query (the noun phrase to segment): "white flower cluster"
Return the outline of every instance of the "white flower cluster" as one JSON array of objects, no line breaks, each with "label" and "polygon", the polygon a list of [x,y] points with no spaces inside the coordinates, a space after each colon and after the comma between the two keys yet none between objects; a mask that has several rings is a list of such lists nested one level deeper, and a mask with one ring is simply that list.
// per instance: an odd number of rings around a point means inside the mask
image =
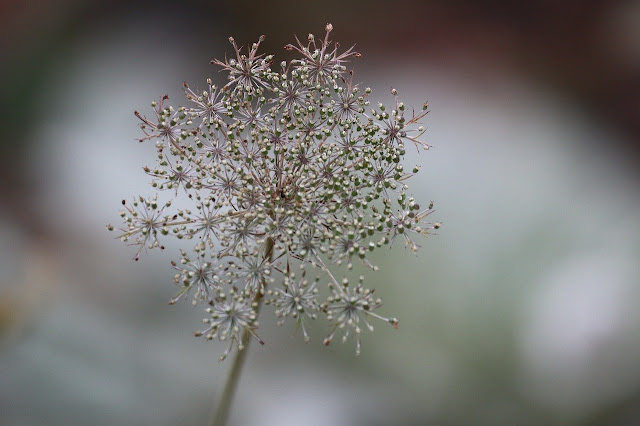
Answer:
[{"label": "white flower cluster", "polygon": [[[351,333],[356,336],[358,354],[362,327],[372,330],[369,318],[379,318],[397,327],[398,320],[385,318],[374,312],[382,303],[362,281],[351,287],[347,279],[338,282],[329,268],[330,264],[353,266],[354,259],[377,270],[367,259],[367,254],[400,238],[414,252],[418,247],[414,236],[428,234],[440,224],[426,222],[434,207],[421,208],[407,193],[406,181],[419,170],[406,171],[402,163],[407,143],[426,150],[430,147],[420,139],[425,130],[418,123],[427,113],[426,103],[419,113],[409,112],[393,90],[394,104],[389,108],[381,104],[371,108],[368,99],[371,89],[359,89],[344,64],[356,55],[352,48],[341,53],[328,37],[333,27],[329,24],[321,42],[309,35],[307,44],[286,45],[287,49],[300,55],[299,59],[280,63],[277,70],[272,69],[273,57],[257,53],[262,37],[245,55],[231,38],[235,53],[234,59],[211,61],[228,73],[228,82],[219,89],[209,78],[206,89],[199,93],[184,85],[188,105],[177,108],[166,105],[167,96],[152,104],[155,113],[150,119],[137,112],[144,135],[139,141],[156,140],[157,166],[144,168],[156,191],[186,192],[193,203],[193,209],[168,212],[172,203],[137,197],[130,203],[123,201],[121,240],[138,245],[136,260],[144,249],[163,248],[161,241],[165,235],[194,242],[192,250],[182,250],[174,279],[180,289],[172,303],[192,292],[194,304],[207,303],[207,329],[195,334],[231,343],[223,357],[236,345],[241,350],[249,336],[256,336],[258,308],[264,304],[273,306],[280,323],[290,317],[303,329],[305,340],[310,340],[304,323],[324,313],[332,327],[325,344],[340,330],[345,340]],[[308,278],[310,270],[315,270],[316,278]]]}]

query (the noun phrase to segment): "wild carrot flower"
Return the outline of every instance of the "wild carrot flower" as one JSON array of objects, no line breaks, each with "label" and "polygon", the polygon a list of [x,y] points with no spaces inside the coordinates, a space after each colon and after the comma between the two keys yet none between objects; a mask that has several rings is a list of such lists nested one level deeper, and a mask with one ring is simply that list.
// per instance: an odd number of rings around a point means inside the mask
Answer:
[{"label": "wild carrot flower", "polygon": [[362,330],[361,326],[364,325],[369,331],[373,331],[374,327],[368,321],[369,318],[377,318],[389,323],[397,328],[399,321],[395,318],[385,318],[372,311],[381,306],[381,300],[373,296],[374,290],[364,288],[361,284],[364,278],[360,276],[360,283],[353,288],[349,288],[348,279],[344,279],[342,285],[329,284],[331,294],[324,306],[324,310],[328,313],[328,319],[334,323],[333,329],[329,335],[324,341],[325,345],[329,345],[334,335],[338,330],[342,330],[343,334],[342,340],[346,342],[351,330],[355,334],[356,342],[356,354],[360,353],[361,345],[360,334]]},{"label": "wild carrot flower", "polygon": [[294,318],[300,328],[302,328],[305,341],[308,342],[310,339],[305,326],[305,319],[316,319],[317,313],[320,309],[317,303],[317,297],[318,291],[317,287],[318,277],[311,283],[305,278],[304,272],[300,279],[296,279],[295,274],[293,272],[285,276],[281,287],[268,293],[274,297],[269,301],[276,307],[275,314],[280,319],[277,324],[282,325],[287,317]]},{"label": "wild carrot flower", "polygon": [[441,225],[426,221],[433,211],[433,202],[423,209],[408,193],[407,183],[418,171],[417,167],[408,172],[403,163],[407,143],[422,151],[430,147],[421,139],[425,131],[419,124],[428,112],[426,102],[418,113],[402,104],[394,88],[392,105],[370,105],[371,90],[354,83],[353,71],[347,71],[346,63],[359,55],[352,47],[343,51],[329,39],[333,27],[328,23],[323,39],[309,34],[307,45],[299,41],[284,48],[300,56],[273,68],[273,56],[257,53],[264,36],[245,53],[231,37],[234,58],[210,61],[228,75],[221,88],[208,79],[200,92],[184,84],[187,105],[175,108],[167,105],[167,95],[152,103],[153,114],[150,119],[137,112],[144,135],[139,141],[156,140],[157,164],[143,169],[151,176],[153,189],[169,198],[187,195],[192,207],[170,212],[171,200],[161,203],[157,199],[139,197],[124,205],[119,238],[138,247],[136,261],[143,250],[162,248],[163,238],[176,237],[191,247],[181,250],[179,262],[172,262],[179,291],[171,304],[191,294],[193,304],[206,304],[206,328],[195,335],[228,342],[223,358],[234,348],[243,349],[242,335],[257,336],[257,312],[262,303],[273,307],[279,323],[291,318],[309,341],[308,322],[325,315],[331,329],[323,343],[329,344],[338,332],[344,341],[354,335],[357,355],[360,351],[362,330],[373,331],[372,320],[381,320],[397,327],[399,320],[379,315],[382,302],[361,278],[355,286],[345,278],[336,278],[341,264],[350,269],[356,264],[378,270],[368,259],[370,253],[401,239],[413,252],[419,249],[417,237],[427,235]]},{"label": "wild carrot flower", "polygon": [[228,341],[229,345],[225,352],[220,356],[220,360],[224,360],[232,348],[234,344],[238,346],[238,350],[243,350],[241,335],[247,329],[261,344],[265,343],[252,331],[257,327],[257,316],[251,298],[251,294],[247,292],[236,293],[232,288],[228,297],[221,292],[213,306],[205,310],[211,317],[203,319],[203,323],[210,326],[204,330],[194,333],[197,337],[202,336],[209,341],[215,338],[221,341]]}]

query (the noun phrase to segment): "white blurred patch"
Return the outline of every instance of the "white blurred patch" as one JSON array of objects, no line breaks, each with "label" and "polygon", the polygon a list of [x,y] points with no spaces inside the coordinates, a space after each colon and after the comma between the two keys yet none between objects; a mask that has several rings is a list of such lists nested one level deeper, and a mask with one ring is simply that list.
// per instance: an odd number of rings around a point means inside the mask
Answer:
[{"label": "white blurred patch", "polygon": [[558,263],[547,271],[533,289],[531,298],[522,318],[522,330],[520,336],[520,349],[522,360],[522,387],[525,393],[539,403],[552,408],[574,411],[591,411],[628,391],[640,377],[640,369],[637,364],[638,346],[633,337],[638,326],[637,301],[637,273],[632,266],[634,262],[615,250],[590,250],[586,249],[584,253]]}]

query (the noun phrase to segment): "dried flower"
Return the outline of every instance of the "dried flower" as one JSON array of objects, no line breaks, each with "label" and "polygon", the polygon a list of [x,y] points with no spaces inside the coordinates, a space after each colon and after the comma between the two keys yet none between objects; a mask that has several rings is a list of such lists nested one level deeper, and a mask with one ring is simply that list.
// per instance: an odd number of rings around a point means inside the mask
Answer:
[{"label": "dried flower", "polygon": [[276,317],[280,318],[277,324],[282,325],[286,317],[291,317],[296,319],[297,325],[302,328],[305,341],[308,342],[310,338],[305,327],[304,319],[316,319],[319,308],[317,301],[318,288],[316,287],[319,280],[318,276],[311,285],[303,273],[301,279],[296,279],[294,272],[284,277],[282,288],[270,292],[274,297],[268,302],[273,303],[276,308],[275,313]]},{"label": "dried flower", "polygon": [[231,37],[235,58],[211,61],[228,74],[228,82],[220,89],[208,78],[205,90],[198,92],[183,84],[189,106],[166,107],[167,95],[152,104],[155,117],[151,120],[136,112],[144,135],[139,141],[156,140],[157,165],[143,168],[152,178],[152,188],[176,197],[186,192],[194,207],[165,214],[172,201],[159,204],[157,195],[152,199],[137,198],[121,212],[124,222],[119,238],[138,246],[136,261],[144,249],[163,248],[161,238],[171,236],[192,242],[192,250],[181,250],[180,262],[171,262],[176,272],[173,280],[180,289],[171,304],[192,292],[194,304],[207,304],[206,329],[195,335],[230,342],[221,359],[234,347],[243,349],[242,333],[256,336],[258,310],[262,303],[273,306],[279,324],[289,317],[302,329],[305,341],[310,339],[305,323],[324,313],[332,328],[324,343],[328,345],[339,330],[343,340],[355,334],[356,353],[360,354],[362,329],[374,330],[369,319],[376,318],[397,326],[399,320],[375,313],[383,304],[361,280],[353,287],[346,278],[338,282],[329,266],[346,264],[350,270],[355,262],[376,270],[366,257],[372,252],[401,238],[414,253],[419,247],[414,237],[429,234],[441,224],[425,221],[433,211],[433,202],[424,210],[407,193],[407,182],[419,169],[406,172],[402,162],[408,141],[418,149],[427,149],[420,121],[427,113],[426,103],[420,113],[410,112],[399,99],[397,91],[392,88],[393,104],[390,109],[381,103],[371,109],[369,98],[372,89],[358,87],[344,64],[357,54],[352,47],[340,54],[338,44],[328,40],[333,27],[329,23],[322,41],[309,34],[308,42],[284,47],[302,57],[280,64],[279,71],[271,68],[273,57],[257,53],[263,36],[244,54]]},{"label": "dried flower", "polygon": [[238,351],[243,349],[241,335],[247,329],[261,344],[265,344],[253,331],[257,326],[257,316],[251,301],[251,294],[248,292],[235,293],[232,288],[228,300],[224,293],[221,293],[212,307],[205,309],[210,316],[202,321],[210,327],[202,331],[194,333],[195,337],[204,336],[208,341],[216,338],[221,341],[229,341],[229,346],[220,357],[220,360],[224,360],[232,348],[235,343],[238,347]]},{"label": "dried flower", "polygon": [[360,354],[361,344],[360,337],[361,329],[361,323],[365,325],[369,331],[373,331],[374,327],[368,322],[368,317],[374,317],[385,321],[397,328],[398,324],[398,320],[394,318],[389,319],[381,316],[372,311],[382,305],[381,300],[373,297],[374,290],[364,288],[361,284],[364,278],[361,275],[359,284],[351,290],[348,286],[348,280],[344,278],[342,286],[330,284],[329,287],[332,294],[324,306],[324,310],[328,313],[328,319],[334,323],[333,329],[329,335],[324,341],[325,346],[330,343],[336,331],[343,330],[343,336],[342,340],[346,341],[349,336],[350,330],[353,330],[356,337],[356,354]]}]

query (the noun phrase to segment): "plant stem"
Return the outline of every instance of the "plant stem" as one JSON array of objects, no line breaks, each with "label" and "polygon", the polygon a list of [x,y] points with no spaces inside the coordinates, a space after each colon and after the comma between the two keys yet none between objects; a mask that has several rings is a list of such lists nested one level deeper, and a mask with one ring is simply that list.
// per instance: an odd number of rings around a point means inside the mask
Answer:
[{"label": "plant stem", "polygon": [[[246,328],[241,338],[242,350],[237,350],[234,360],[215,414],[212,423],[213,426],[225,426],[227,422],[232,402],[239,380],[251,339],[251,335]],[[272,238],[268,238],[265,243],[264,256],[271,261],[273,257],[273,248],[274,242]],[[256,318],[258,315],[261,307],[263,294],[258,291],[254,298],[254,302],[258,304],[255,309]],[[263,278],[262,285],[264,290],[266,286],[266,282]]]},{"label": "plant stem", "polygon": [[226,425],[231,406],[232,401],[246,356],[249,344],[251,340],[249,332],[245,330],[242,336],[242,343],[244,346],[243,350],[237,351],[234,359],[233,364],[225,385],[222,396],[218,403],[218,407],[215,413],[212,425],[215,426],[222,426]]}]

